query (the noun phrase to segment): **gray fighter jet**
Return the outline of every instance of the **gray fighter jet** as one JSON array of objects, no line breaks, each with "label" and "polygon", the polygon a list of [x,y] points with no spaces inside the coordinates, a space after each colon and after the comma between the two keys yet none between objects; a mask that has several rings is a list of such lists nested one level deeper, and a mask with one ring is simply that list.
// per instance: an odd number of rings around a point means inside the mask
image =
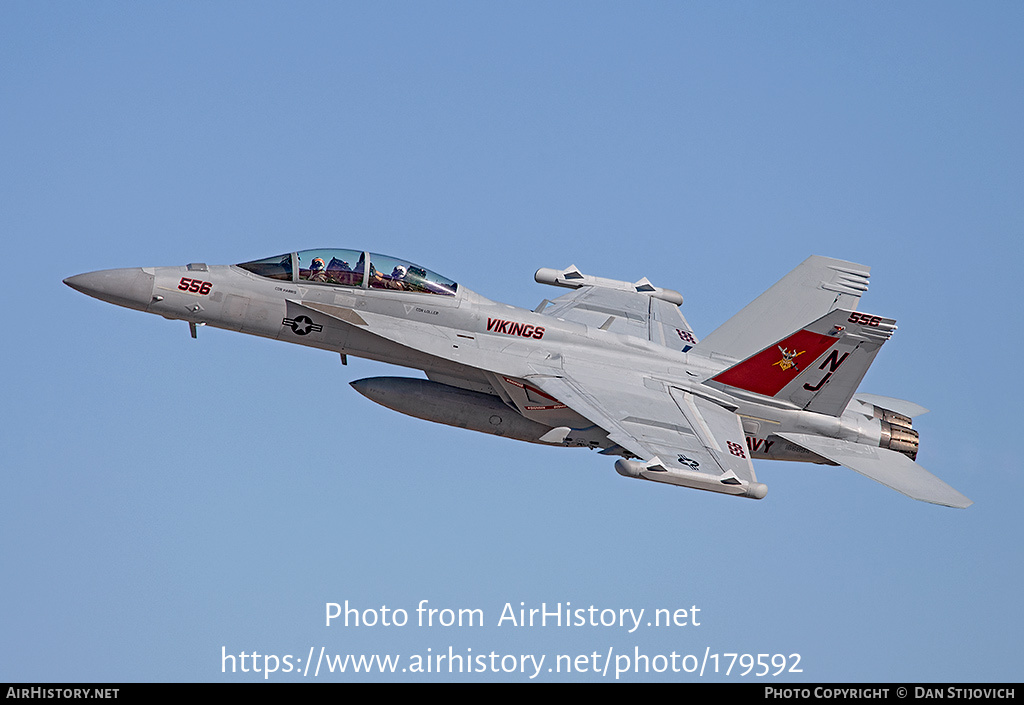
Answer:
[{"label": "gray fighter jet", "polygon": [[351,382],[359,393],[393,410],[430,421],[535,443],[592,449],[617,458],[615,468],[623,476],[756,499],[764,498],[768,489],[756,479],[752,459],[786,460],[845,466],[917,500],[964,508],[973,502],[917,464],[918,438],[911,419],[927,410],[911,402],[856,391],[878,351],[896,329],[895,320],[855,310],[868,281],[870,267],[817,256],[810,257],[728,321],[699,341],[680,310],[681,294],[654,286],[645,278],[633,283],[585,275],[575,267],[537,270],[535,281],[573,290],[529,310],[492,301],[408,260],[361,251],[316,248],[233,265],[112,269],[65,278],[70,287],[107,302],[188,322],[194,338],[198,326],[208,325],[327,350],[386,362],[424,371],[427,378],[377,377]]}]

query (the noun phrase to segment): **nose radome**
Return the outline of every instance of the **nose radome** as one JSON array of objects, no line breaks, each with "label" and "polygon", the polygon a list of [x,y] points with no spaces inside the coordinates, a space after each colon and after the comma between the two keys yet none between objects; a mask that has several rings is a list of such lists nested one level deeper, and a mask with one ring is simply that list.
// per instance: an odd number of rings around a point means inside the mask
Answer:
[{"label": "nose radome", "polygon": [[121,306],[145,311],[152,300],[155,276],[141,268],[125,268],[96,271],[68,277],[62,281],[71,288],[98,299]]}]

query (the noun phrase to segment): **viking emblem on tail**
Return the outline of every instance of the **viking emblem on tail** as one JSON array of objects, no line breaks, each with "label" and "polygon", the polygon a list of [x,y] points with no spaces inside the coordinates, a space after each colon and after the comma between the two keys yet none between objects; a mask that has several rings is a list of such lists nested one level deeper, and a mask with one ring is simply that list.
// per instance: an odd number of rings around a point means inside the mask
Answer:
[{"label": "viking emblem on tail", "polygon": [[794,358],[806,351],[788,350],[782,346],[778,346],[783,358],[773,364],[775,365],[779,365],[781,370],[785,371],[792,367],[799,372],[799,368],[794,361]]}]

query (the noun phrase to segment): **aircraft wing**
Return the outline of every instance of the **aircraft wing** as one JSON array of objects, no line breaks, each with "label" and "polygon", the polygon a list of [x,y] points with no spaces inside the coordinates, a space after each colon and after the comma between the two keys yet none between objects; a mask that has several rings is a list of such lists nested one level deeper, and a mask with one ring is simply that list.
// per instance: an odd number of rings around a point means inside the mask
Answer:
[{"label": "aircraft wing", "polygon": [[734,412],[706,398],[637,372],[563,359],[563,375],[531,375],[527,380],[606,431],[610,439],[622,448],[607,448],[605,453],[621,453],[622,449],[640,461],[618,460],[615,468],[622,474],[665,483],[728,494],[762,498],[767,488],[756,481],[740,419]]},{"label": "aircraft wing", "polygon": [[546,315],[648,340],[675,350],[681,350],[698,342],[691,328],[677,305],[645,293],[594,286],[585,286],[543,304],[537,310]]}]

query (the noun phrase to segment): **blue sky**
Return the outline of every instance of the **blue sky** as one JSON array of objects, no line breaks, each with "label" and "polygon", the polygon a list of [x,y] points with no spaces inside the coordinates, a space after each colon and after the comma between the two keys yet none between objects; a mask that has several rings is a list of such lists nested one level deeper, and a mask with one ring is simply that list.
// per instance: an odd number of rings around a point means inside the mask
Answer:
[{"label": "blue sky", "polygon": [[[222,650],[307,658],[311,649],[337,654],[528,654],[548,659],[536,680],[613,681],[613,674],[548,672],[558,655],[799,654],[801,672],[771,677],[656,672],[623,674],[622,680],[947,682],[1020,681],[1021,573],[1018,436],[1021,260],[1024,68],[1020,3],[302,3],[6,3],[0,5],[0,227],[6,248],[5,402],[2,407],[0,681],[260,681],[264,673],[222,673]],[[913,400],[933,411],[919,419],[922,464],[976,502],[964,512],[917,503],[844,469],[762,462],[756,468],[769,496],[756,502],[625,480],[602,455],[511,442],[401,416],[360,397],[349,380],[406,371],[208,328],[192,341],[185,325],[91,300],[60,284],[65,276],[101,268],[239,262],[313,246],[366,249],[415,261],[489,297],[530,308],[556,291],[532,282],[536,268],[575,265],[600,277],[649,280],[684,293],[683,313],[704,335],[812,253],[871,264],[873,281],[859,308],[898,319],[899,330],[878,357],[860,389]],[[623,610],[700,608],[699,627],[499,627],[504,604]],[[361,609],[433,607],[479,609],[486,624],[474,627],[326,627],[325,603],[347,601]],[[316,680],[530,680],[519,673],[320,675]],[[312,680],[279,671],[271,681]]]}]

